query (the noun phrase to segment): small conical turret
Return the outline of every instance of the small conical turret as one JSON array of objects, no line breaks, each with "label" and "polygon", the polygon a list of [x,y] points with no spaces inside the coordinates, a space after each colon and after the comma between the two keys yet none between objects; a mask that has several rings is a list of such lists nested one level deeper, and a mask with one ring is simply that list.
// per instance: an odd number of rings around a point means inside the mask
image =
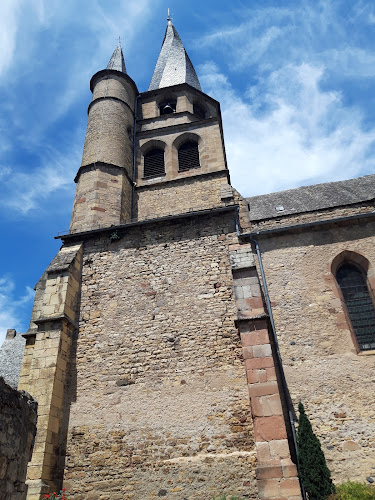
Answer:
[{"label": "small conical turret", "polygon": [[87,231],[95,228],[116,225],[130,220],[131,216],[133,164],[133,143],[135,102],[138,91],[134,82],[127,74],[120,40],[105,70],[98,71],[90,80],[90,89],[94,93],[88,111],[88,123],[81,165],[76,177],[77,187],[70,228],[71,232]]},{"label": "small conical turret", "polygon": [[176,29],[172,23],[170,16],[168,16],[168,23],[161,49],[148,91],[179,84],[186,83],[201,91],[201,87],[197,75],[188,55],[178,34]]},{"label": "small conical turret", "polygon": [[127,74],[124,58],[120,40],[120,38],[118,44],[114,51],[106,69],[119,71]]}]

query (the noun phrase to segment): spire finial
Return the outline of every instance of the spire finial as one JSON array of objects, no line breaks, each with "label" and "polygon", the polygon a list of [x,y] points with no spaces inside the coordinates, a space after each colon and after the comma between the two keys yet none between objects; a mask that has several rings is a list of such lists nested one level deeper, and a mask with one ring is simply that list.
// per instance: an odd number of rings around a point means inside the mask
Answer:
[{"label": "spire finial", "polygon": [[171,14],[170,15],[170,10],[168,7],[168,13],[167,20],[168,22],[172,21],[173,18]]},{"label": "spire finial", "polygon": [[119,35],[118,40],[118,44],[121,48],[121,39]]}]

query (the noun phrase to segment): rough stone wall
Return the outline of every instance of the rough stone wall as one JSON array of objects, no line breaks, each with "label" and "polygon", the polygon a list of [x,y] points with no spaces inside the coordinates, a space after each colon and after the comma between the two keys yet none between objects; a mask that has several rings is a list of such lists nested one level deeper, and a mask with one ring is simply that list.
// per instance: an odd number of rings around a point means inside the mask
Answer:
[{"label": "rough stone wall", "polygon": [[357,354],[335,280],[331,272],[331,263],[337,255],[346,250],[359,253],[369,260],[371,266],[375,266],[374,222],[359,221],[348,226],[326,226],[318,230],[276,236],[272,238],[258,237],[266,275],[287,382],[295,408],[300,400],[304,403],[314,428],[320,439],[335,481],[339,482],[348,479],[363,481],[374,475],[375,451],[375,402],[372,396],[374,391],[374,355]]},{"label": "rough stone wall", "polygon": [[25,482],[27,465],[30,460],[36,431],[37,413],[37,403],[26,393],[17,391],[5,383],[2,377],[0,377],[0,488],[0,498],[3,500],[24,500],[26,496],[26,489]]},{"label": "rough stone wall", "polygon": [[154,218],[168,215],[184,213],[195,210],[202,210],[225,205],[221,197],[221,188],[229,185],[225,171],[222,176],[213,176],[203,177],[197,182],[197,178],[167,183],[160,183],[147,189],[142,188],[136,190],[137,216],[138,220]]},{"label": "rough stone wall", "polygon": [[201,217],[128,229],[122,240],[112,243],[106,237],[86,242],[84,248],[81,307],[76,363],[70,383],[77,396],[71,408],[64,486],[73,494],[75,499],[132,499],[165,497],[169,500],[187,498],[191,500],[205,499],[225,493],[243,498],[255,498],[255,455],[251,417],[239,335],[235,325],[236,313],[228,248],[236,239],[233,213]]}]

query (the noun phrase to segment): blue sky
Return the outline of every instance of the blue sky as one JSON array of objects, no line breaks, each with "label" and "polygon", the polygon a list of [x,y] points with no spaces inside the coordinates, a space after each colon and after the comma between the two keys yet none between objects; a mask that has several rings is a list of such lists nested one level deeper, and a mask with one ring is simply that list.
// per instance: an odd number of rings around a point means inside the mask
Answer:
[{"label": "blue sky", "polygon": [[203,91],[221,102],[227,156],[233,185],[247,196],[299,186],[375,173],[375,5],[373,1],[355,0],[289,0],[206,1],[118,0],[1,0],[0,8],[0,222],[2,235],[0,277],[0,343],[7,328],[27,329],[33,296],[33,287],[59,248],[59,243],[52,236],[68,229],[75,186],[73,179],[80,163],[90,99],[89,80],[96,71],[105,68],[121,35],[128,73],[136,82],[140,91],[147,90],[165,31],[167,7],[171,9],[173,20],[199,76]]}]

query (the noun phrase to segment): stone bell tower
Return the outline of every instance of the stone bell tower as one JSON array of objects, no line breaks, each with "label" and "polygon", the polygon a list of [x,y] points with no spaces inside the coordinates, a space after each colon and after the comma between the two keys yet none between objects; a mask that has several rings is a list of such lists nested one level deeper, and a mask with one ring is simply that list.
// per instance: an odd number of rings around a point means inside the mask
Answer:
[{"label": "stone bell tower", "polygon": [[88,109],[88,123],[81,165],[75,179],[77,185],[70,228],[70,232],[77,232],[129,222],[131,217],[133,174],[133,154],[134,114],[135,102],[138,92],[136,85],[127,73],[120,41],[112,56],[106,69],[98,72],[91,78],[90,87],[93,97]]},{"label": "stone bell tower", "polygon": [[160,53],[148,90],[139,94],[134,81],[127,75],[121,45],[117,47],[106,69],[95,74],[90,81],[93,98],[88,111],[88,123],[81,166],[75,179],[77,186],[69,233],[60,236],[63,245],[38,282],[19,384],[38,400],[38,427],[33,456],[28,468],[28,500],[40,500],[41,495],[63,487],[76,499],[116,498],[135,500],[158,498],[200,500],[224,495],[255,499],[258,490],[261,499],[300,500],[295,466],[291,461],[264,306],[251,244],[241,240],[241,209],[247,205],[229,184],[219,103],[203,92],[196,73],[170,17]]}]

